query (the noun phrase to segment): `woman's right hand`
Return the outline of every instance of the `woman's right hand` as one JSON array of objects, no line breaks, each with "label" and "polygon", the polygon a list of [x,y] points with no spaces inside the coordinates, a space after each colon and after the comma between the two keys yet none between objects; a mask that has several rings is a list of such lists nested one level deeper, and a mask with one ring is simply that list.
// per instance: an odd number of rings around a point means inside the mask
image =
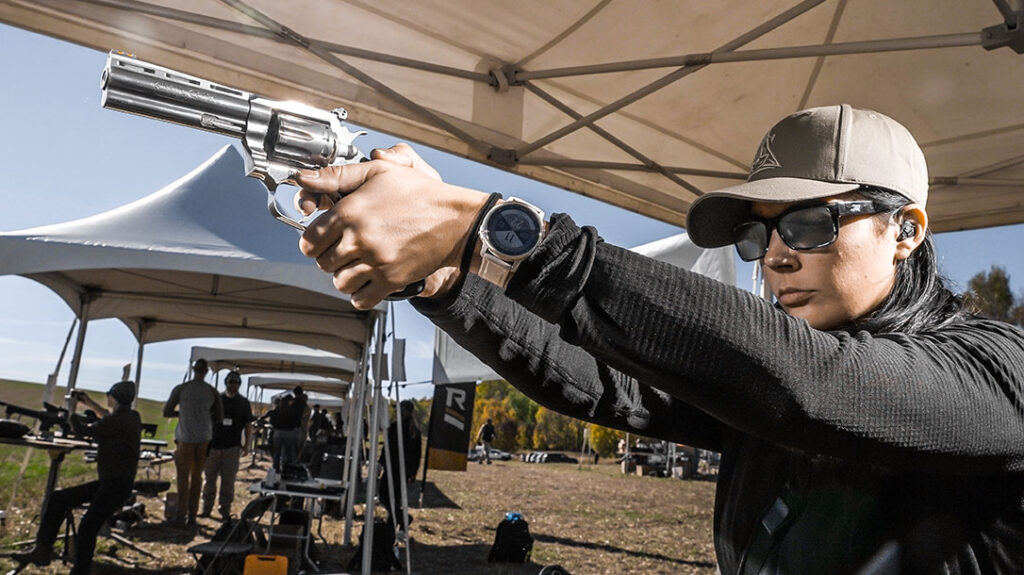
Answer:
[{"label": "woman's right hand", "polygon": [[487,198],[482,192],[449,185],[407,145],[401,144],[387,150],[374,150],[370,162],[328,167],[316,172],[304,171],[296,178],[302,189],[295,204],[304,215],[330,206],[328,210],[309,225],[300,242],[300,249],[305,255],[315,258],[321,268],[334,275],[334,285],[341,292],[350,294],[353,305],[359,309],[370,309],[388,295],[420,279],[426,279],[426,286],[420,297],[435,297],[445,294],[459,279],[458,267],[466,241],[477,241],[468,230]]}]

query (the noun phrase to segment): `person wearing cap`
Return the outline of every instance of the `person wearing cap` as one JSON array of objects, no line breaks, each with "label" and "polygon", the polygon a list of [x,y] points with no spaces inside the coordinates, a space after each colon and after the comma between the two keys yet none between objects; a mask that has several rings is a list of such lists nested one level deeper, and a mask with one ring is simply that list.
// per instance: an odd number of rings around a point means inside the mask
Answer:
[{"label": "person wearing cap", "polygon": [[200,358],[192,366],[194,377],[174,387],[163,407],[163,416],[169,418],[178,417],[178,423],[175,429],[175,463],[178,503],[176,516],[166,518],[170,524],[180,526],[195,526],[200,503],[203,476],[210,442],[213,436],[214,422],[222,422],[224,418],[223,407],[217,390],[204,379],[209,370],[207,360]]},{"label": "person wearing cap", "polygon": [[207,517],[211,515],[218,492],[218,479],[220,485],[218,507],[221,518],[225,520],[231,516],[231,507],[235,492],[235,483],[240,464],[241,456],[247,453],[252,440],[252,423],[254,419],[250,403],[245,397],[238,393],[241,383],[241,377],[238,371],[230,371],[225,378],[225,390],[220,396],[224,416],[219,422],[214,422],[212,438],[210,442],[204,470],[205,481],[202,492],[202,510],[199,517]]},{"label": "person wearing cap", "polygon": [[693,242],[706,248],[734,244],[742,259],[760,263],[774,302],[603,242],[593,228],[577,226],[568,215],[537,216],[537,208],[447,184],[406,145],[371,153],[374,161],[299,173],[296,205],[306,214],[318,206],[330,208],[307,228],[299,245],[362,310],[424,277],[425,286],[413,306],[508,381],[548,408],[602,425],[722,453],[713,527],[718,568],[722,574],[1024,573],[1024,334],[1016,327],[970,315],[941,279],[927,215],[928,177],[923,152],[905,127],[879,112],[839,104],[789,114],[768,131],[757,150],[746,183],[698,197],[690,206],[686,228]]},{"label": "person wearing cap", "polygon": [[70,572],[76,575],[85,575],[90,572],[98,534],[101,528],[132,494],[139,459],[142,427],[140,415],[131,407],[135,396],[135,384],[129,380],[113,384],[107,393],[106,408],[81,391],[76,392],[77,404],[91,409],[102,418],[92,424],[82,423],[78,418],[70,418],[77,434],[96,441],[97,480],[72,487],[54,491],[43,511],[37,531],[34,547],[30,551],[14,555],[15,560],[23,564],[48,565],[54,558],[53,547],[61,525],[70,510],[89,502],[89,507],[79,522],[74,539],[74,564]]}]

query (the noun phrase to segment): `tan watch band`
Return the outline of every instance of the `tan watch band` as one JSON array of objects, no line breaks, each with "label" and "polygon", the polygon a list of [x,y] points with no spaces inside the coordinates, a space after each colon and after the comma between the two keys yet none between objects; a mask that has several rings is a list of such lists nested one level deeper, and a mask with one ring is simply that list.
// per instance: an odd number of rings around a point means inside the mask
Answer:
[{"label": "tan watch band", "polygon": [[486,244],[481,251],[482,260],[477,275],[503,289],[506,287],[513,273],[520,262],[508,262],[498,258],[487,250]]}]

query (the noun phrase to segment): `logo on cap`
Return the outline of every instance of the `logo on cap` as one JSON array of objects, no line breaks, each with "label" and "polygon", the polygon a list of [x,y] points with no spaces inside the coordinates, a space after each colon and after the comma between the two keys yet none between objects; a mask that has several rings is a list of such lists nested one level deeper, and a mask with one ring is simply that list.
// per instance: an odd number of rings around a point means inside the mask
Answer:
[{"label": "logo on cap", "polygon": [[775,135],[773,131],[766,134],[758,149],[751,167],[750,176],[767,169],[773,169],[782,167],[775,156],[770,147],[774,139]]}]

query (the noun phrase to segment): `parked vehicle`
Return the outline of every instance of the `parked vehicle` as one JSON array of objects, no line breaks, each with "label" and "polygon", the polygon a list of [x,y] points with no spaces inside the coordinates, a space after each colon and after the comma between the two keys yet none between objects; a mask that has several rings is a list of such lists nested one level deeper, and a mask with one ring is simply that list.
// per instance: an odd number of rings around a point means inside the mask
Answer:
[{"label": "parked vehicle", "polygon": [[[509,461],[513,456],[509,453],[495,448],[491,448],[490,453],[490,460]],[[483,448],[480,446],[475,446],[468,451],[468,459],[471,461],[476,461],[483,457]]]},{"label": "parked vehicle", "polygon": [[544,452],[537,451],[519,455],[524,462],[533,463],[578,463],[578,459],[566,455],[560,452]]}]

